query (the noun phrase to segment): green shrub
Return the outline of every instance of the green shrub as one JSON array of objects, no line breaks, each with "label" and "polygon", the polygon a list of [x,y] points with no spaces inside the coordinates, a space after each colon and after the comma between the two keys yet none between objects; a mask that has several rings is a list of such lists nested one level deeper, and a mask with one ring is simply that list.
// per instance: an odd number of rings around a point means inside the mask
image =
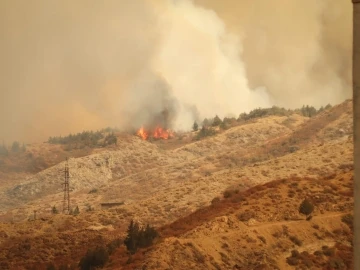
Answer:
[{"label": "green shrub", "polygon": [[101,267],[104,267],[109,258],[108,250],[104,247],[97,247],[94,249],[89,249],[86,254],[80,261],[79,266],[81,270],[89,270]]},{"label": "green shrub", "polygon": [[299,209],[299,213],[303,214],[307,216],[311,214],[312,213],[314,209],[314,205],[307,199],[305,199],[305,201],[304,199],[300,205]]},{"label": "green shrub", "polygon": [[292,242],[298,246],[301,246],[302,245],[302,241],[295,236],[290,236],[289,238]]},{"label": "green shrub", "polygon": [[195,138],[197,140],[198,140],[204,137],[212,136],[216,134],[216,131],[212,128],[203,126]]}]

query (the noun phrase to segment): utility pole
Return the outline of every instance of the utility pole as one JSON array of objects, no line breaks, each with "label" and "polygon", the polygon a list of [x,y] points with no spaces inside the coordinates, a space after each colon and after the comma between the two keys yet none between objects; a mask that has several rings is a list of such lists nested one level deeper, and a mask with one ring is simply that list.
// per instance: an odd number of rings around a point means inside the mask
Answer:
[{"label": "utility pole", "polygon": [[69,214],[70,212],[70,203],[69,186],[69,180],[70,176],[69,175],[68,158],[66,158],[65,168],[64,173],[64,184],[63,182],[64,187],[64,191],[63,206],[63,213]]}]

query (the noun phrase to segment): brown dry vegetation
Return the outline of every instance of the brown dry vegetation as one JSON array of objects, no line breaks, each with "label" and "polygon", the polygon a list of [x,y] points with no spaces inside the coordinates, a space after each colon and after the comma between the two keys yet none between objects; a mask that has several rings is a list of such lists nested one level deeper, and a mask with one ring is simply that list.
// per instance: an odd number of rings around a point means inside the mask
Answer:
[{"label": "brown dry vegetation", "polygon": [[[11,269],[45,269],[47,262],[77,264],[88,248],[123,237],[128,224],[131,219],[157,226],[162,237],[154,247],[139,252],[130,258],[124,247],[117,249],[107,265],[108,269],[133,269],[137,266],[147,265],[148,269],[261,269],[292,268],[287,262],[294,248],[302,255],[290,260],[297,261],[297,267],[311,263],[315,269],[341,263],[338,257],[348,266],[351,261],[349,241],[352,235],[348,216],[342,219],[343,214],[351,214],[353,202],[352,187],[353,155],[351,101],[347,101],[310,119],[298,115],[265,117],[245,122],[200,141],[194,141],[197,132],[187,133],[167,141],[147,142],[131,135],[118,136],[118,145],[102,149],[93,149],[91,155],[82,152],[83,157],[70,159],[69,163],[71,178],[71,205],[80,207],[80,215],[75,217],[49,214],[54,205],[61,211],[63,194],[61,184],[64,163],[57,164],[36,174],[22,173],[3,173],[0,177],[0,210],[0,269],[6,264]],[[63,150],[54,145],[40,144],[27,147],[27,151],[43,156],[49,166],[64,158]],[[303,198],[310,198],[315,206],[312,220],[308,221],[297,210]],[[316,261],[313,253],[322,249],[322,245],[337,246],[334,256],[324,256]],[[124,202],[121,206],[106,210],[100,208],[101,202]],[[37,210],[38,220],[32,221],[33,210]],[[91,206],[95,211],[85,212]],[[74,152],[73,157],[79,156]]]}]

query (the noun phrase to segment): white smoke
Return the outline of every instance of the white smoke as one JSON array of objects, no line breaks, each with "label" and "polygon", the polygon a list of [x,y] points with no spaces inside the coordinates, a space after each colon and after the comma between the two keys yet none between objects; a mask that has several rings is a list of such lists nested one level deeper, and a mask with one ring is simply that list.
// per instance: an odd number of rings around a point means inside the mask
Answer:
[{"label": "white smoke", "polygon": [[[200,120],[207,117],[234,115],[259,107],[266,107],[275,104],[283,106],[301,106],[305,103],[316,105],[339,102],[349,95],[348,83],[351,64],[351,50],[348,44],[351,39],[350,6],[337,0],[324,0],[326,4],[311,0],[298,1],[282,0],[257,1],[251,0],[121,0],[99,1],[95,0],[59,1],[38,0],[34,1],[6,0],[0,2],[0,59],[0,123],[0,140],[42,140],[52,136],[111,126],[138,128],[157,119],[165,109],[170,109],[175,129],[189,130],[194,120]],[[275,5],[276,12],[270,12]]]}]

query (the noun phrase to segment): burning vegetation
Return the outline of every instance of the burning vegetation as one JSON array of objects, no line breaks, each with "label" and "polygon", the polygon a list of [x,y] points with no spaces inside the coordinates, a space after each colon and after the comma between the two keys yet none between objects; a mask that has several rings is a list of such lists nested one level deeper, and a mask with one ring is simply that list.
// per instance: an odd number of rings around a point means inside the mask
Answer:
[{"label": "burning vegetation", "polygon": [[158,126],[153,129],[147,129],[143,127],[142,127],[137,131],[137,135],[143,139],[144,140],[146,140],[150,138],[158,139],[162,139],[166,140],[170,138],[174,137],[174,133],[170,130],[169,129],[165,129],[159,126]]}]

